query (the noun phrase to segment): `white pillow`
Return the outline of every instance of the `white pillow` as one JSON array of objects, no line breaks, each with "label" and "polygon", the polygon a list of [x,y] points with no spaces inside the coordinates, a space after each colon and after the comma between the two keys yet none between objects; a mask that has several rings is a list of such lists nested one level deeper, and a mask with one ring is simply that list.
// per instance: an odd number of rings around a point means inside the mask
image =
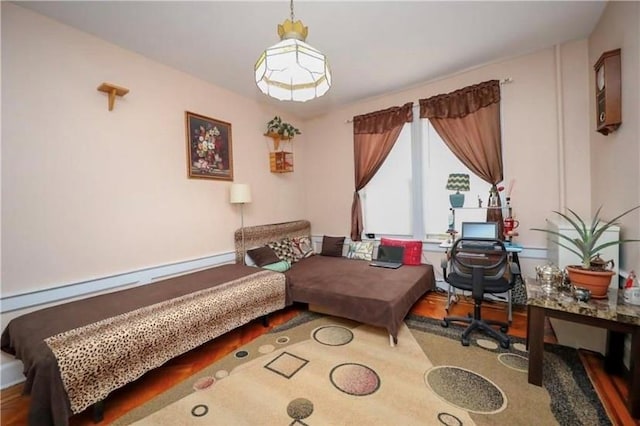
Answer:
[{"label": "white pillow", "polygon": [[354,259],[362,260],[371,261],[374,247],[374,242],[350,242],[348,249],[347,258]]}]

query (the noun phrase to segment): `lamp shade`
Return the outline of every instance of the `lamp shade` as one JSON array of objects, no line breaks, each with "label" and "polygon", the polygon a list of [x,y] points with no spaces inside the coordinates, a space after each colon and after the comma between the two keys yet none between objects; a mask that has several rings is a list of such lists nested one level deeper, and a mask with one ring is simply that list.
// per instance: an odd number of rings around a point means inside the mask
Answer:
[{"label": "lamp shade", "polygon": [[256,84],[263,93],[280,100],[297,101],[302,102],[322,96],[329,90],[331,83],[331,76],[325,55],[303,41],[292,39],[285,39],[264,51],[258,60],[255,67],[255,74]]},{"label": "lamp shade", "polygon": [[453,173],[449,175],[446,186],[446,190],[463,191],[470,191],[470,179],[468,174],[457,173]]},{"label": "lamp shade", "polygon": [[230,203],[234,204],[241,203],[249,203],[252,201],[250,188],[248,184],[243,184],[235,183],[230,186]]},{"label": "lamp shade", "polygon": [[291,17],[278,26],[278,31],[281,41],[265,50],[259,57],[255,65],[255,81],[258,87],[263,93],[280,100],[302,102],[322,96],[328,91],[331,85],[331,75],[326,57],[323,53],[306,43],[308,28],[299,20],[294,22],[293,5],[293,0],[291,0]]}]

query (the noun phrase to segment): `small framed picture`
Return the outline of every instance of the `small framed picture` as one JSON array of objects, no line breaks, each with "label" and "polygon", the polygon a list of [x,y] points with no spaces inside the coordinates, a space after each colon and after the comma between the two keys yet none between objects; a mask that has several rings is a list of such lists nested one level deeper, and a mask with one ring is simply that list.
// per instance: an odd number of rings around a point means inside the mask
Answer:
[{"label": "small framed picture", "polygon": [[232,147],[232,139],[231,124],[223,121],[186,111],[185,116],[187,151],[188,178],[195,178],[225,180],[233,181]]}]

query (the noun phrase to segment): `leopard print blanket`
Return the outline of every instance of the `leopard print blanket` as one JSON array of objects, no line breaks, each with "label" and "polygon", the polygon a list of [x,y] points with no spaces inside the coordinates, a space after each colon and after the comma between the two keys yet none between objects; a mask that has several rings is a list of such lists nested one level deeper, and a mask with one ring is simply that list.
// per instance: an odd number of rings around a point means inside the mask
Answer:
[{"label": "leopard print blanket", "polygon": [[169,360],[254,319],[285,307],[285,275],[269,271],[262,271],[220,285],[149,306],[55,335],[45,340],[57,359],[62,380],[69,399],[71,409],[74,414],[105,398],[110,392],[132,381]]}]

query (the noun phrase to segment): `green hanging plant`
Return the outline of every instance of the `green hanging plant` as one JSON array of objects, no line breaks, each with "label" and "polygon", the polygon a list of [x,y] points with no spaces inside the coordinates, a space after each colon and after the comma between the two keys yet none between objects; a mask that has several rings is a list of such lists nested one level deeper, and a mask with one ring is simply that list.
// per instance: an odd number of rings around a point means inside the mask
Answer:
[{"label": "green hanging plant", "polygon": [[276,134],[283,138],[288,139],[293,139],[295,135],[300,135],[301,133],[299,129],[290,124],[283,121],[280,116],[276,116],[267,123],[267,134]]}]

